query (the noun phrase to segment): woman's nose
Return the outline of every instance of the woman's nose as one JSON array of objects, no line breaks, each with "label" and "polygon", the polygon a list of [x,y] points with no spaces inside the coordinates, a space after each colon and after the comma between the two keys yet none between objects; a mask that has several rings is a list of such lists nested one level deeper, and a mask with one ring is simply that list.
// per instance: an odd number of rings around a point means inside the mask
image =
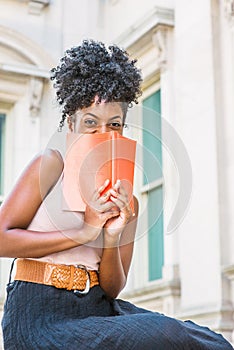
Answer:
[{"label": "woman's nose", "polygon": [[104,133],[108,131],[108,125],[107,124],[103,124],[99,126],[98,131],[100,133]]}]

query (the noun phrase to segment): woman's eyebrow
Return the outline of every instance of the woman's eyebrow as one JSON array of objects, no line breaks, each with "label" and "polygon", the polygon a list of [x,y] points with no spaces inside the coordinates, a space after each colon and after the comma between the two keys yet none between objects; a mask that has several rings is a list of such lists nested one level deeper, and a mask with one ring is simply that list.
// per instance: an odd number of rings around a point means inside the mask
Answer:
[{"label": "woman's eyebrow", "polygon": [[117,115],[118,116],[114,116],[109,119],[110,120],[118,118],[122,119],[121,116]]},{"label": "woman's eyebrow", "polygon": [[84,114],[83,117],[86,117],[84,116],[89,115],[98,119],[99,119],[99,117],[92,113],[88,112]]},{"label": "woman's eyebrow", "polygon": [[122,120],[122,117],[120,115],[116,115],[116,116],[109,118],[109,121],[114,119],[118,119],[118,118]]},{"label": "woman's eyebrow", "polygon": [[[98,116],[90,112],[88,112],[84,114],[83,117],[86,117],[84,116],[89,115],[96,118],[96,119],[100,119]],[[118,116],[114,116],[110,118],[108,119],[111,120],[118,118],[122,119],[121,116],[117,115]]]}]

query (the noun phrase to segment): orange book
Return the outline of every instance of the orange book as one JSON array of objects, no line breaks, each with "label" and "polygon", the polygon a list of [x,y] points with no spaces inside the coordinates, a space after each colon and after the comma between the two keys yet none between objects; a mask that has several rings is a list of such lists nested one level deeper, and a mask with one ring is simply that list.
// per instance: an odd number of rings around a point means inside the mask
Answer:
[{"label": "orange book", "polygon": [[93,194],[94,190],[102,186],[105,180],[109,179],[110,183],[104,192],[113,187],[117,180],[120,180],[127,192],[130,205],[134,214],[133,195],[133,189],[134,171],[136,147],[136,141],[132,140],[121,135],[115,131],[93,134],[87,134],[67,133],[66,152],[64,167],[63,198],[63,210],[72,211],[85,211],[85,208]]}]

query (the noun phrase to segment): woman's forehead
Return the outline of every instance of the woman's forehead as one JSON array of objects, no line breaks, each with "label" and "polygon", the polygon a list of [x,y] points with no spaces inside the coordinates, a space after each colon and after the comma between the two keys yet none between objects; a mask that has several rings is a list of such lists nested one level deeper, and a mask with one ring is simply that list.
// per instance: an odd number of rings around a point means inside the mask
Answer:
[{"label": "woman's forehead", "polygon": [[75,115],[82,117],[89,114],[102,119],[104,118],[107,119],[114,117],[118,117],[122,118],[123,116],[123,112],[121,106],[121,104],[117,102],[105,102],[103,101],[99,103],[94,103],[90,106],[77,111]]}]

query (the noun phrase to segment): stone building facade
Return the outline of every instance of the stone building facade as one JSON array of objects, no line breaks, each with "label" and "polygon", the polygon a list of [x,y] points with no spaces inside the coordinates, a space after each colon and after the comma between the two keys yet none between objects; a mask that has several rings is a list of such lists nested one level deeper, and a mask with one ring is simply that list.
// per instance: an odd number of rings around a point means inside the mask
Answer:
[{"label": "stone building facade", "polygon": [[[143,94],[138,105],[129,112],[129,127],[125,135],[137,139],[139,145],[135,183],[135,191],[140,203],[140,216],[133,260],[128,283],[121,296],[141,306],[183,319],[191,319],[222,333],[230,342],[234,342],[234,322],[233,318],[234,302],[234,153],[234,71],[233,67],[234,51],[234,0],[147,0],[143,2],[130,0],[30,0],[0,0],[0,166],[0,200],[4,199],[22,170],[32,157],[46,146],[56,130],[60,117],[48,71],[57,64],[65,49],[75,45],[85,38],[91,38],[117,44],[127,49],[132,57],[138,58],[138,64],[143,73]],[[3,303],[11,259],[0,259],[0,309]],[[148,181],[143,180],[145,171]]]}]

